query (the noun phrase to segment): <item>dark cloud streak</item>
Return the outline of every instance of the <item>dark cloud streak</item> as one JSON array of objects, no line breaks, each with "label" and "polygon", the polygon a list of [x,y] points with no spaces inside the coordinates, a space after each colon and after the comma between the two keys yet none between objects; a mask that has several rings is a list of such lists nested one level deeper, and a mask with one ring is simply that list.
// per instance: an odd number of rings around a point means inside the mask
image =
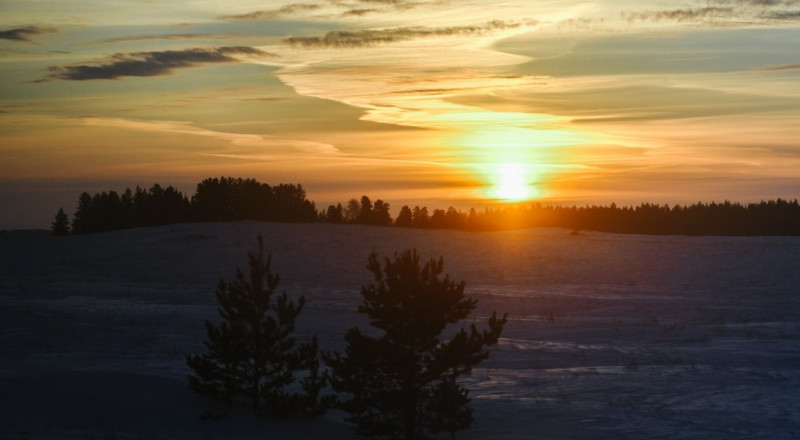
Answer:
[{"label": "dark cloud streak", "polygon": [[346,16],[363,16],[369,14],[382,12],[381,11],[380,9],[370,8],[363,8],[361,9],[353,9],[346,11],[341,15]]},{"label": "dark cloud streak", "polygon": [[78,81],[104,79],[116,79],[129,76],[142,77],[158,76],[170,74],[174,69],[188,68],[206,64],[237,62],[236,55],[272,55],[266,52],[250,47],[242,46],[207,49],[203,48],[169,51],[120,53],[114,55],[104,62],[97,64],[88,64],[51,67],[48,77],[36,82],[43,82],[53,80],[69,80]]},{"label": "dark cloud streak", "polygon": [[794,11],[777,11],[769,14],[769,18],[781,20],[800,20],[800,10],[796,10]]},{"label": "dark cloud streak", "polygon": [[656,22],[667,21],[682,22],[693,21],[701,19],[710,19],[729,18],[735,15],[735,9],[731,7],[704,7],[695,9],[691,8],[687,9],[663,10],[656,11],[634,12],[622,12],[622,16],[627,22],[642,21],[647,21]]},{"label": "dark cloud streak", "polygon": [[224,34],[162,34],[160,35],[149,35],[112,38],[98,41],[98,43],[106,44],[109,43],[120,43],[144,41],[165,40],[179,40],[202,39],[223,38],[230,35]]},{"label": "dark cloud streak", "polygon": [[316,4],[298,3],[292,4],[277,9],[256,11],[244,14],[222,16],[218,18],[225,20],[265,20],[278,18],[283,16],[290,15],[300,12],[317,10],[321,8],[321,6]]},{"label": "dark cloud streak", "polygon": [[[338,15],[345,17],[358,17],[370,14],[411,10],[427,6],[444,5],[452,0],[427,0],[417,1],[395,0],[357,0],[362,4],[370,7],[358,7],[357,3],[335,0],[329,0],[330,6],[346,9]],[[302,12],[316,11],[324,8],[322,5],[310,3],[294,3],[276,9],[262,10],[241,14],[219,16],[218,19],[223,20],[255,21],[260,20],[270,20],[295,15]]]},{"label": "dark cloud streak", "polygon": [[771,20],[800,20],[800,10],[789,10],[785,9],[800,4],[800,0],[709,0],[709,4],[715,4],[720,6],[710,6],[699,8],[692,8],[668,10],[656,10],[637,12],[623,11],[621,14],[622,18],[629,22],[639,21],[644,22],[698,22],[702,20],[712,21],[717,20],[737,20],[741,22],[753,24]]},{"label": "dark cloud streak", "polygon": [[361,16],[378,13],[392,13],[392,11],[406,11],[429,6],[436,6],[449,3],[449,0],[441,0],[410,2],[401,0],[359,0],[363,3],[371,5],[380,5],[386,7],[380,8],[371,7],[367,8],[352,8],[343,12],[341,15],[345,17]]},{"label": "dark cloud streak", "polygon": [[407,10],[414,9],[426,6],[439,5],[450,3],[450,0],[440,0],[418,1],[412,1],[412,2],[401,0],[358,0],[362,3],[383,5],[392,6],[396,9],[403,10]]},{"label": "dark cloud streak", "polygon": [[732,4],[742,6],[760,6],[764,7],[775,6],[790,6],[800,4],[800,0],[712,0],[712,3],[719,4],[728,5]]},{"label": "dark cloud streak", "polygon": [[5,40],[27,42],[32,42],[28,37],[30,36],[57,32],[57,30],[53,28],[42,28],[34,26],[27,26],[0,31],[0,39]]},{"label": "dark cloud streak", "polygon": [[771,71],[775,72],[782,71],[787,71],[800,70],[800,64],[793,64],[789,65],[783,65],[771,66],[760,69],[760,70],[765,71]]},{"label": "dark cloud streak", "polygon": [[291,37],[283,40],[286,44],[306,48],[355,48],[426,38],[462,35],[479,35],[491,32],[517,28],[526,25],[534,24],[534,22],[516,23],[511,23],[495,20],[479,26],[460,26],[432,28],[428,27],[407,27],[383,29],[354,31],[331,31],[320,37]]}]

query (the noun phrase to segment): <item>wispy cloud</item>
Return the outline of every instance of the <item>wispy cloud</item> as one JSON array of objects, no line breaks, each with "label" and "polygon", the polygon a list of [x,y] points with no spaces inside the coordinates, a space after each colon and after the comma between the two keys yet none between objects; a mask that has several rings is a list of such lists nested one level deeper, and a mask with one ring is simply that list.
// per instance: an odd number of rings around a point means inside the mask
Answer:
[{"label": "wispy cloud", "polygon": [[800,4],[800,0],[710,0],[711,3],[720,4],[728,4],[748,6],[790,6]]},{"label": "wispy cloud", "polygon": [[331,31],[322,36],[300,37],[290,37],[282,41],[293,46],[308,48],[351,48],[364,47],[411,40],[438,37],[470,35],[481,35],[487,33],[519,28],[523,26],[536,24],[534,21],[512,23],[496,20],[480,25],[441,27],[407,27],[353,31]]},{"label": "wispy cloud", "polygon": [[253,12],[242,14],[221,16],[220,19],[227,20],[267,20],[295,14],[299,12],[313,11],[321,8],[321,6],[317,4],[303,3],[296,3],[281,7],[276,9],[255,11]]},{"label": "wispy cloud", "polygon": [[203,153],[205,154],[231,157],[240,156],[244,158],[251,157],[255,154],[261,155],[279,152],[286,148],[290,148],[301,152],[313,154],[338,154],[339,150],[334,145],[302,140],[281,138],[276,136],[222,132],[197,127],[185,122],[173,121],[152,121],[89,117],[82,120],[85,124],[91,126],[102,126],[134,130],[206,137],[229,143],[240,148],[235,151],[221,151],[217,153]]},{"label": "wispy cloud", "polygon": [[760,70],[765,71],[781,71],[796,70],[800,70],[800,64],[791,64],[787,65],[783,65],[769,66],[762,69]]},{"label": "wispy cloud", "polygon": [[637,12],[631,12],[625,11],[621,13],[622,17],[629,22],[640,21],[644,21],[659,22],[663,21],[680,22],[686,22],[704,19],[718,19],[729,18],[735,15],[735,9],[731,7],[704,7],[702,8],[695,8],[651,11]]},{"label": "wispy cloud", "polygon": [[[395,14],[399,12],[409,11],[426,7],[435,7],[449,4],[451,0],[438,0],[410,2],[401,0],[359,0],[370,7],[355,7],[348,4],[343,4],[350,8],[339,14],[343,17],[359,17],[368,15],[384,13]],[[376,5],[380,7],[372,7]]]},{"label": "wispy cloud", "polygon": [[118,53],[98,63],[61,66],[54,66],[49,69],[51,73],[44,79],[39,81],[60,80],[78,80],[116,79],[127,76],[144,77],[164,75],[170,74],[174,69],[188,68],[206,64],[238,62],[237,56],[271,56],[272,54],[255,48],[243,46],[234,47],[204,48],[198,48],[182,50],[126,53]]},{"label": "wispy cloud", "polygon": [[31,42],[29,36],[58,32],[53,28],[43,28],[35,26],[27,26],[25,27],[13,28],[11,29],[0,31],[0,39],[5,40],[27,42]]},{"label": "wispy cloud", "polygon": [[800,19],[800,10],[794,9],[787,9],[800,4],[800,0],[710,0],[708,4],[714,4],[719,6],[712,6],[666,10],[632,11],[621,11],[621,17],[629,23],[637,22],[673,22],[677,23],[711,21],[736,21],[743,24],[760,23],[767,23],[774,20],[795,20]]},{"label": "wispy cloud", "polygon": [[230,37],[230,35],[222,34],[179,34],[144,35],[139,36],[119,37],[101,40],[97,43],[109,44],[133,42],[148,41],[171,40],[213,39],[214,37],[216,39]]},{"label": "wispy cloud", "polygon": [[793,11],[776,11],[769,14],[770,18],[781,20],[800,20],[800,10],[795,10]]},{"label": "wispy cloud", "polygon": [[[277,74],[281,80],[302,95],[337,101],[366,110],[362,120],[398,126],[421,128],[452,128],[462,123],[452,120],[453,115],[475,112],[475,108],[457,104],[451,101],[465,94],[486,94],[509,88],[535,87],[544,80],[538,77],[503,74],[497,71],[531,60],[528,57],[495,51],[488,47],[501,36],[490,35],[476,38],[472,35],[456,35],[447,45],[446,51],[436,40],[409,41],[378,47],[373,46],[349,48],[333,51],[326,48],[311,48],[300,54],[305,56],[292,61],[292,50],[275,64],[284,64]],[[342,64],[341,59],[352,59],[352,65]],[[484,121],[489,126],[496,123],[497,119]]]},{"label": "wispy cloud", "polygon": [[406,11],[410,11],[429,7],[452,6],[453,0],[420,0],[416,1],[398,0],[358,0],[362,5],[356,5],[352,3],[340,2],[335,4],[349,8],[340,15],[345,16],[357,16],[375,13],[394,13]]},{"label": "wispy cloud", "polygon": [[362,16],[370,14],[377,13],[381,12],[381,10],[376,8],[357,8],[355,9],[351,9],[346,11],[342,13],[342,16]]},{"label": "wispy cloud", "polygon": [[386,13],[395,14],[399,11],[408,11],[426,7],[448,5],[452,0],[422,0],[418,1],[396,0],[364,0],[352,1],[330,0],[326,3],[294,3],[272,9],[259,10],[240,14],[221,15],[218,19],[223,20],[251,21],[262,20],[272,20],[280,18],[296,16],[309,12],[314,12],[318,18],[323,17],[329,19],[337,17],[359,17],[374,14]]}]

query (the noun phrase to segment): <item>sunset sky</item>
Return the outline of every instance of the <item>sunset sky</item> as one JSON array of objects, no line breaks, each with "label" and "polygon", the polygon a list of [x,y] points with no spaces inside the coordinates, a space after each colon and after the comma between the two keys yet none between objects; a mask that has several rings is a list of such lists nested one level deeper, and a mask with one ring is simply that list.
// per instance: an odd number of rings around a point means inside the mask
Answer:
[{"label": "sunset sky", "polygon": [[252,177],[269,184],[301,183],[319,208],[365,194],[390,202],[394,217],[402,204],[478,209],[509,198],[565,204],[693,203],[728,200],[744,202],[800,196],[800,0],[606,1],[520,0],[340,0],[272,1],[0,0],[0,228],[48,227],[59,207],[72,214],[80,193],[162,183],[192,194],[196,183],[209,176]]}]

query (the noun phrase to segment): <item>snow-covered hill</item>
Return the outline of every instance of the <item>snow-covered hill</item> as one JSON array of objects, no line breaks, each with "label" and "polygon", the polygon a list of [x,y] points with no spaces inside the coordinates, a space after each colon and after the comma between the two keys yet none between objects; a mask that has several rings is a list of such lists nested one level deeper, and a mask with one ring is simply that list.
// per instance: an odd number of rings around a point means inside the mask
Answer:
[{"label": "snow-covered hill", "polygon": [[361,285],[372,282],[364,264],[371,251],[385,256],[414,246],[425,257],[444,256],[446,273],[467,283],[468,294],[478,298],[477,321],[494,311],[509,313],[510,320],[499,345],[469,380],[476,421],[459,439],[797,438],[800,433],[800,250],[800,237],[661,237],[584,233],[576,236],[557,228],[484,233],[414,230],[318,224],[238,223],[175,225],[69,237],[19,232],[0,233],[0,439],[74,438],[79,439],[316,439],[356,439],[353,429],[335,411],[318,421],[269,422],[251,419],[245,412],[215,423],[197,418],[210,405],[186,389],[184,354],[202,351],[203,320],[216,318],[214,291],[219,278],[232,279],[236,267],[246,268],[246,252],[253,250],[260,232],[282,281],[278,289],[307,296],[308,304],[299,322],[300,338],[318,333],[323,350],[340,349],[345,329],[366,322],[355,313]]}]

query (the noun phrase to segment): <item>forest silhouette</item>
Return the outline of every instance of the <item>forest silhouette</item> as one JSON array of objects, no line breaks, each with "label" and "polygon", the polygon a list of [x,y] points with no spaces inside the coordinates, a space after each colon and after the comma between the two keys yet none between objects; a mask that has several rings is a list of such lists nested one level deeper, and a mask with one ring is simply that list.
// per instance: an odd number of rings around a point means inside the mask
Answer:
[{"label": "forest silhouette", "polygon": [[[172,186],[163,187],[157,183],[146,190],[138,186],[132,191],[129,187],[121,195],[115,191],[105,191],[91,195],[85,191],[79,196],[78,205],[71,224],[73,233],[80,234],[147,226],[155,226],[177,223],[249,220],[295,222],[313,222],[319,220],[314,203],[307,200],[305,191],[301,185],[283,184],[272,186],[250,179],[221,177],[205,179],[198,184],[194,195],[190,198]],[[58,215],[53,225],[54,231],[59,220]],[[58,231],[63,231],[63,217]]]},{"label": "forest silhouette", "polygon": [[352,198],[344,205],[338,203],[318,211],[314,202],[308,199],[301,184],[281,184],[274,186],[249,178],[206,178],[198,184],[191,198],[171,186],[165,187],[155,184],[147,190],[137,186],[135,190],[127,189],[120,194],[114,191],[105,191],[91,195],[87,191],[81,194],[71,222],[60,208],[51,227],[56,235],[91,233],[130,228],[188,222],[208,222],[250,220],[284,222],[318,222],[429,229],[449,229],[475,231],[488,231],[540,227],[557,227],[570,229],[577,233],[582,230],[618,233],[660,235],[714,235],[737,236],[800,235],[800,205],[796,199],[791,201],[780,199],[744,204],[727,201],[674,206],[645,203],[635,206],[600,205],[568,206],[533,203],[462,211],[452,207],[430,210],[425,206],[402,206],[394,219],[390,213],[390,204],[380,199],[373,201],[365,194],[359,199]]}]

